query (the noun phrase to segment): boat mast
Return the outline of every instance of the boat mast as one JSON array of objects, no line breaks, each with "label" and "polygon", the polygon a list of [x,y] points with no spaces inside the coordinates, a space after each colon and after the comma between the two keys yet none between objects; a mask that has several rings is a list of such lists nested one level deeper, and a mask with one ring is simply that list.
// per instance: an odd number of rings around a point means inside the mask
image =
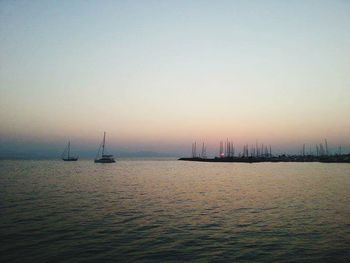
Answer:
[{"label": "boat mast", "polygon": [[68,143],[68,160],[70,157],[70,140]]},{"label": "boat mast", "polygon": [[105,138],[106,132],[104,132],[103,142],[102,149],[102,158],[104,154],[105,144]]}]

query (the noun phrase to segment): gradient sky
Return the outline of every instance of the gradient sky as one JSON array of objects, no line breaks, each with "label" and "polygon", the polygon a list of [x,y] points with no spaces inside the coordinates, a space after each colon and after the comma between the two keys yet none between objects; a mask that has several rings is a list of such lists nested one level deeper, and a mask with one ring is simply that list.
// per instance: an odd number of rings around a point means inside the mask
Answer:
[{"label": "gradient sky", "polygon": [[213,152],[219,141],[229,138],[237,144],[263,142],[279,149],[294,149],[305,143],[313,144],[327,138],[332,146],[342,144],[344,148],[350,146],[350,1],[325,1],[0,1],[0,134],[2,142],[19,147],[27,143],[62,145],[69,137],[79,147],[96,147],[104,131],[108,131],[108,140],[112,149],[147,150],[189,153],[192,141],[206,141]]}]

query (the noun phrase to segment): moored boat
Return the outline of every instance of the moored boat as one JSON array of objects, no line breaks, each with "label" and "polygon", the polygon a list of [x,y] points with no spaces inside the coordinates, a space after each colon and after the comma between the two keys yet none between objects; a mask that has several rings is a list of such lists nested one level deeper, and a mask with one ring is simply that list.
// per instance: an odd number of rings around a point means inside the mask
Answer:
[{"label": "moored boat", "polygon": [[[106,132],[104,132],[103,140],[99,148],[98,152],[94,161],[96,163],[114,163],[116,162],[113,156],[114,155],[106,154],[105,153],[105,142]],[[102,152],[101,152],[101,148],[102,148]],[[100,156],[100,151],[101,153],[101,155]]]},{"label": "moored boat", "polygon": [[78,156],[71,156],[70,153],[70,141],[68,141],[68,144],[61,156],[62,160],[65,161],[76,161],[78,160]]}]

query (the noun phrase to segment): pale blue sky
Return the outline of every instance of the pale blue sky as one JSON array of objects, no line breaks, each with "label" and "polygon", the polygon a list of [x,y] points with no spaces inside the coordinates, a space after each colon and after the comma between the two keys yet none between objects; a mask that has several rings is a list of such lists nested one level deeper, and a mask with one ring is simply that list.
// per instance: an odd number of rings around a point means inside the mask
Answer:
[{"label": "pale blue sky", "polygon": [[192,140],[205,140],[214,147],[218,141],[227,137],[239,143],[253,142],[257,139],[284,148],[299,143],[315,143],[326,137],[335,144],[349,145],[350,127],[348,116],[350,109],[350,1],[1,1],[0,6],[0,105],[0,135],[3,140],[59,142],[71,138],[80,144],[95,143],[100,139],[102,131],[107,130],[112,144],[117,147],[166,151],[182,151]]}]

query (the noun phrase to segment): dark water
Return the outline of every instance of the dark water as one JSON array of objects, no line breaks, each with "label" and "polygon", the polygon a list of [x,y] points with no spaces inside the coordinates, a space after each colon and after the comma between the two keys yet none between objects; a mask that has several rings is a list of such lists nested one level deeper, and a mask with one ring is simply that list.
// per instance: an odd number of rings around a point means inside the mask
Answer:
[{"label": "dark water", "polygon": [[95,164],[91,161],[68,162],[52,161],[0,161],[0,194],[1,216],[0,221],[1,233],[0,262],[121,262],[146,261],[150,262],[187,261],[211,262],[215,261],[318,262],[350,262],[350,164],[293,163],[255,164],[194,163],[171,160],[163,161],[147,160],[125,160],[111,165]]}]

